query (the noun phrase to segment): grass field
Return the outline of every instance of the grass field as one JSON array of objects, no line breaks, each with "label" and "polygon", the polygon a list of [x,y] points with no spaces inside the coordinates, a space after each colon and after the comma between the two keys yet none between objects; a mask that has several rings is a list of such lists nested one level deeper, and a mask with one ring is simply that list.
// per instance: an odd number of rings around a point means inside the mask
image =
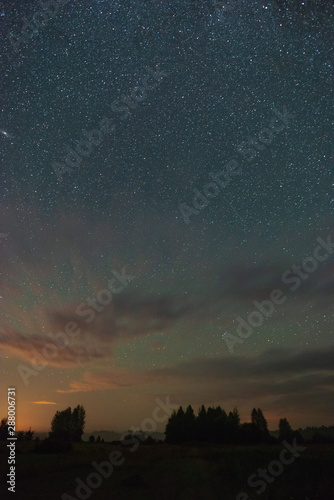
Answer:
[{"label": "grass field", "polygon": [[[1,471],[0,500],[9,498],[27,500],[37,499],[46,500],[61,499],[64,493],[68,494],[67,500],[79,497],[75,494],[76,478],[80,478],[85,484],[88,475],[96,471],[91,464],[94,460],[99,464],[104,461],[108,461],[110,452],[118,450],[124,459],[122,465],[116,465],[109,478],[91,479],[101,483],[99,487],[81,491],[81,499],[89,498],[100,500],[168,500],[244,500],[248,499],[278,500],[334,500],[334,445],[305,445],[306,449],[275,478],[269,475],[273,482],[266,485],[265,489],[260,495],[256,491],[259,487],[248,487],[247,482],[250,475],[255,473],[259,467],[266,469],[272,460],[277,460],[283,446],[254,446],[250,447],[234,446],[182,446],[162,444],[147,445],[141,444],[137,450],[131,453],[127,448],[106,443],[99,444],[81,443],[75,444],[72,452],[65,454],[42,454],[33,451],[34,442],[17,443],[16,468],[16,494],[8,492],[5,477],[8,471],[6,443],[0,443],[0,459]],[[246,492],[244,496],[237,496],[242,492]]]}]

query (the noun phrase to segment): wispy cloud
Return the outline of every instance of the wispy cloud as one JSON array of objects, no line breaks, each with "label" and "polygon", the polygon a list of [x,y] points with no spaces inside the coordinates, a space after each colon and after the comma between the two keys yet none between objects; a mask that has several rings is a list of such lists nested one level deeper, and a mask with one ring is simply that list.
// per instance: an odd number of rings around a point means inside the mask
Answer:
[{"label": "wispy cloud", "polygon": [[57,404],[56,402],[42,401],[36,401],[38,402],[33,402],[33,404],[46,405],[53,405]]},{"label": "wispy cloud", "polygon": [[[86,343],[74,343],[64,348],[58,347],[47,336],[34,334],[30,335],[26,334],[10,329],[1,328],[0,331],[0,349],[2,348],[6,351],[27,361],[32,362],[37,359],[38,364],[38,356],[46,359],[49,365],[65,368],[70,368],[76,364],[79,356],[81,361],[87,363],[95,359],[100,359],[108,356],[109,352],[106,346],[101,346],[97,347]],[[47,349],[47,344],[53,344],[56,355],[51,359],[43,355],[43,349]]]},{"label": "wispy cloud", "polygon": [[106,390],[113,390],[142,385],[151,382],[151,379],[149,373],[137,373],[121,369],[111,368],[105,373],[99,373],[85,372],[82,381],[72,381],[68,389],[61,390],[57,390],[57,392],[62,393],[87,392]]},{"label": "wispy cloud", "polygon": [[[167,333],[172,329],[177,322],[187,318],[201,307],[201,302],[195,298],[172,297],[167,295],[141,297],[137,295],[124,292],[124,293],[114,297],[111,303],[96,315],[95,319],[89,323],[77,313],[78,304],[69,303],[59,307],[48,307],[38,312],[45,318],[48,333],[35,333],[38,329],[38,324],[29,324],[27,334],[15,328],[0,328],[0,347],[16,356],[31,362],[36,356],[36,352],[47,359],[49,365],[65,368],[71,368],[80,360],[81,364],[100,359],[112,359],[114,346],[120,342],[125,343],[134,338],[147,336],[157,331]],[[70,339],[64,332],[66,325],[70,322],[76,323],[79,334]],[[56,355],[49,358],[42,353],[50,344],[58,351]],[[68,345],[64,346],[64,338],[67,339]],[[59,341],[61,347],[56,343]]]}]

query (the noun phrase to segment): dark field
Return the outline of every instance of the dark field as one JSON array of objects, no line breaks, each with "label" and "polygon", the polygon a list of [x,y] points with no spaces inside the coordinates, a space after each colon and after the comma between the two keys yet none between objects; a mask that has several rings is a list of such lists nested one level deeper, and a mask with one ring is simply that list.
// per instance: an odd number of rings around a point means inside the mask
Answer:
[{"label": "dark field", "polygon": [[[272,484],[267,484],[263,492],[259,494],[259,483],[252,487],[247,485],[248,476],[257,473],[257,468],[267,469],[271,461],[278,460],[282,446],[185,446],[161,444],[147,445],[141,444],[137,450],[131,453],[127,448],[106,443],[99,444],[81,443],[74,445],[73,451],[67,454],[42,454],[33,451],[34,443],[17,443],[16,470],[16,493],[8,492],[4,477],[8,472],[6,443],[2,442],[0,448],[1,480],[1,499],[61,499],[63,494],[68,493],[63,498],[68,500],[72,498],[107,500],[154,500],[158,499],[201,500],[241,500],[252,499],[275,500],[334,500],[334,445],[307,445],[305,450],[275,478],[269,474]],[[90,464],[94,461],[98,464],[108,460],[110,452],[118,449],[125,461],[120,465],[116,465],[110,477],[99,481],[97,476],[92,478],[93,484],[97,481],[102,483],[90,493],[82,488],[80,498],[75,494],[76,478],[80,478],[87,485],[86,477],[97,470]]]}]

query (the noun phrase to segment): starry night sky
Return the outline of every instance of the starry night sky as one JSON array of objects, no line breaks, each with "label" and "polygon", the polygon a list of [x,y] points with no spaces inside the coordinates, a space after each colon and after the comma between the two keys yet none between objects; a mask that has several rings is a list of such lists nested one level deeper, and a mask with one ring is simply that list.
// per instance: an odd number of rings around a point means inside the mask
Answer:
[{"label": "starry night sky", "polygon": [[[327,2],[283,2],[238,1],[215,4],[208,1],[62,1],[56,14],[15,46],[9,34],[20,35],[25,18],[29,23],[42,6],[35,2],[1,2],[1,100],[0,137],[1,152],[0,245],[1,270],[0,335],[1,383],[0,417],[6,416],[6,387],[16,387],[18,428],[48,431],[54,411],[83,404],[87,414],[86,430],[110,429],[121,431],[151,415],[157,396],[181,405],[220,405],[228,411],[237,406],[244,422],[254,406],[262,408],[272,430],[278,427],[279,417],[287,417],[293,427],[333,423],[334,352],[333,345],[333,255],[318,263],[316,271],[308,273],[294,292],[281,276],[313,255],[319,240],[331,239],[334,197],[332,131],[331,59],[333,10]],[[252,301],[266,301],[275,288],[283,291],[286,300],[231,352],[225,334],[236,335],[238,320],[256,309]],[[17,367],[31,367],[32,349],[40,353],[50,339],[47,334],[61,332],[71,320],[82,330],[42,368],[24,382]],[[132,277],[89,324],[76,308],[93,298],[122,270]],[[202,210],[195,207],[194,196],[234,159],[239,169]],[[94,136],[88,150],[79,148],[89,131],[99,129],[102,120],[108,130]],[[80,163],[73,167],[73,151],[77,146],[82,153]],[[54,165],[62,165],[66,171],[58,178]],[[277,128],[268,140],[270,122]],[[277,116],[288,112],[286,123]],[[192,213],[185,218],[185,207]]]}]

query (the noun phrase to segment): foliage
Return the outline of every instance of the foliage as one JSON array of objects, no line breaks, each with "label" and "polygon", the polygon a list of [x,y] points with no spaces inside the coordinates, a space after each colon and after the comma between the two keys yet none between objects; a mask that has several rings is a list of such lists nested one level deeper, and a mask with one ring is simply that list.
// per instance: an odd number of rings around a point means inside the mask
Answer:
[{"label": "foliage", "polygon": [[85,424],[85,411],[83,406],[79,405],[72,411],[70,407],[62,411],[57,411],[52,420],[51,425],[51,431],[48,436],[52,439],[62,440],[67,441],[80,442],[82,438],[83,433]]},{"label": "foliage", "polygon": [[8,434],[8,422],[7,424],[8,419],[7,418],[3,418],[1,421],[0,426],[0,441],[3,441],[7,440]]},{"label": "foliage", "polygon": [[28,431],[17,431],[16,434],[17,441],[21,442],[24,441],[32,441],[33,439],[34,431],[31,431],[31,426]]},{"label": "foliage", "polygon": [[258,432],[259,438],[259,442],[267,442],[271,440],[270,435],[269,433],[267,420],[265,418],[261,409],[256,409],[254,407],[251,413],[251,421],[253,425],[254,425]]},{"label": "foliage", "polygon": [[167,443],[176,443],[178,444],[196,442],[236,444],[246,444],[269,443],[276,440],[269,435],[267,422],[261,410],[254,408],[251,416],[252,422],[241,424],[238,410],[235,408],[227,414],[220,406],[206,409],[204,405],[201,406],[196,417],[190,404],[185,412],[181,406],[177,411],[174,410],[167,423],[165,433]]},{"label": "foliage", "polygon": [[279,421],[279,440],[281,441],[285,440],[289,440],[292,432],[292,429],[287,419],[285,418],[281,418]]},{"label": "foliage", "polygon": [[281,418],[279,422],[279,436],[278,438],[280,442],[287,441],[292,443],[295,438],[298,443],[302,443],[305,441],[300,433],[300,432],[292,429],[287,419],[285,418]]},{"label": "foliage", "polygon": [[34,431],[31,431],[31,427],[30,426],[29,430],[24,433],[24,439],[27,441],[32,441],[33,439]]}]

